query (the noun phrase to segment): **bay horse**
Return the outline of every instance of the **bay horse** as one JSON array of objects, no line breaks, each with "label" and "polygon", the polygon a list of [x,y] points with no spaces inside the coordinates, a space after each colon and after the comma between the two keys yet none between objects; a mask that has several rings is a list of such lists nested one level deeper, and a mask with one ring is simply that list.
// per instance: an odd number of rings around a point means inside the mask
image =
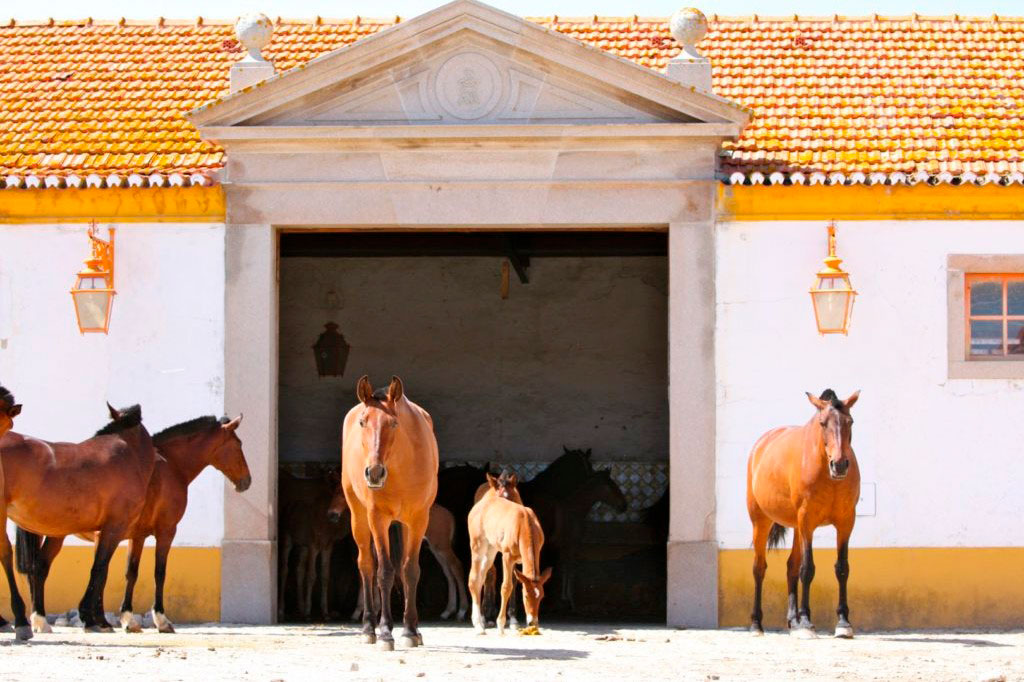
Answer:
[{"label": "bay horse", "polygon": [[[533,510],[499,495],[498,480],[488,472],[487,477],[490,488],[473,507],[468,518],[472,559],[469,580],[469,587],[473,604],[472,621],[479,634],[485,634],[485,623],[481,607],[482,590],[488,569],[492,568],[497,553],[502,553],[503,577],[501,592],[501,605],[496,622],[500,634],[504,634],[509,600],[513,593],[513,578],[522,584],[524,607],[528,627],[537,627],[539,622],[539,607],[544,595],[544,585],[552,575],[550,566],[540,573],[540,556],[544,541],[544,532]],[[523,570],[514,567],[521,563]]]},{"label": "bay horse", "polygon": [[[859,397],[859,390],[843,401],[830,388],[817,397],[807,392],[808,401],[817,409],[815,414],[804,426],[776,428],[764,434],[755,444],[748,460],[747,507],[753,525],[754,565],[754,604],[750,629],[755,635],[763,635],[761,599],[762,585],[766,569],[766,550],[783,542],[787,527],[795,528],[793,545],[787,565],[788,599],[787,625],[795,635],[814,637],[809,600],[810,588],[815,572],[812,550],[812,536],[816,527],[832,524],[837,531],[837,559],[835,570],[839,588],[835,637],[852,638],[847,601],[847,581],[849,574],[848,545],[856,517],[856,505],[860,492],[860,475],[857,461],[851,445],[853,420],[849,412]],[[797,579],[802,583],[802,594],[798,604]]]},{"label": "bay horse", "polygon": [[[78,607],[86,631],[112,631],[104,616],[103,595],[110,560],[117,546],[126,536],[145,505],[147,491],[157,458],[152,439],[142,422],[141,408],[137,405],[119,411],[108,405],[112,421],[93,437],[78,444],[46,442],[10,431],[0,439],[0,450],[4,471],[3,505],[9,517],[20,527],[34,534],[64,538],[68,535],[100,532],[87,589]],[[23,554],[25,572],[30,575],[30,588],[37,579],[40,556],[28,546]]]},{"label": "bay horse", "polygon": [[[126,586],[120,612],[120,623],[127,632],[141,632],[141,625],[133,613],[133,594],[145,539],[150,536],[156,537],[154,578],[155,596],[152,614],[154,624],[160,633],[174,633],[173,623],[166,617],[163,598],[168,557],[177,527],[187,508],[189,484],[209,465],[223,473],[241,493],[251,485],[251,475],[236,431],[243,417],[232,419],[203,416],[169,427],[151,437],[158,455],[147,490],[144,507],[125,535],[130,542],[126,571]],[[28,573],[34,567],[35,574],[29,577],[33,604],[32,625],[35,632],[52,632],[45,618],[45,582],[52,564],[62,547],[65,537],[48,535],[40,548],[40,537],[19,527],[17,533],[18,567]],[[78,533],[85,539],[95,542],[97,533]]]},{"label": "bay horse", "polygon": [[[358,561],[364,602],[362,631],[367,643],[375,643],[379,634],[381,649],[394,650],[390,598],[396,570],[390,558],[389,530],[393,521],[401,524],[402,555],[400,566],[405,598],[403,646],[414,647],[423,643],[418,627],[416,593],[419,577],[419,553],[437,491],[439,455],[432,419],[426,411],[407,398],[400,378],[393,376],[388,388],[375,391],[366,375],[359,379],[356,392],[359,403],[348,412],[344,420],[341,438],[342,489],[350,511],[352,536],[358,548]],[[371,584],[375,576],[380,600],[379,629],[375,635]],[[372,553],[376,551],[376,568]]]},{"label": "bay horse", "polygon": [[[8,584],[12,609],[14,613],[16,639],[25,640],[32,638],[32,631],[25,616],[25,606],[15,579],[12,548],[7,532],[7,506],[4,500],[5,479],[2,458],[0,458],[0,537],[0,561],[3,565]],[[13,419],[21,413],[22,406],[17,404],[12,392],[0,385],[0,439],[13,428]],[[0,615],[0,629],[8,631],[10,626],[4,618]]]}]

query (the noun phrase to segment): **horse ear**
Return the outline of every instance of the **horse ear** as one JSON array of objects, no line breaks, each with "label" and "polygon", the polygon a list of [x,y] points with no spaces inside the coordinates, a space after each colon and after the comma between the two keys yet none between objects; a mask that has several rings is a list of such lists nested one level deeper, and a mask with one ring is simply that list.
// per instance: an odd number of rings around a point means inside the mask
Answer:
[{"label": "horse ear", "polygon": [[552,574],[552,567],[549,567],[544,570],[539,577],[539,581],[542,585],[547,582],[550,578]]},{"label": "horse ear", "polygon": [[856,402],[859,398],[860,390],[857,390],[844,401],[844,405],[848,411]]},{"label": "horse ear", "polygon": [[592,453],[592,448],[588,448],[584,453],[585,457],[589,459]]},{"label": "horse ear", "polygon": [[518,483],[518,479],[516,473],[511,473],[506,477],[507,486],[511,488],[515,488]]},{"label": "horse ear", "polygon": [[513,568],[515,578],[521,583],[528,586],[528,580],[524,574],[517,568]]},{"label": "horse ear", "polygon": [[498,489],[498,479],[489,472],[485,472],[486,479],[488,484],[491,489]]},{"label": "horse ear", "polygon": [[372,386],[367,375],[363,375],[357,382],[357,397],[361,402],[365,404],[372,398],[373,392]]},{"label": "horse ear", "polygon": [[388,398],[389,402],[394,403],[403,397],[404,393],[404,386],[402,380],[397,376],[392,376],[388,391]]},{"label": "horse ear", "polygon": [[230,432],[234,432],[239,426],[242,420],[242,416],[240,415],[236,418],[223,425],[223,429]]},{"label": "horse ear", "polygon": [[21,413],[22,409],[22,404],[14,404],[8,411],[8,416],[12,418],[17,416]]},{"label": "horse ear", "polygon": [[106,405],[108,409],[111,419],[118,419],[120,416],[120,412],[116,409],[107,401]]},{"label": "horse ear", "polygon": [[566,447],[568,446],[563,445],[563,448],[564,454],[569,454],[570,450]]},{"label": "horse ear", "polygon": [[806,392],[807,397],[810,402],[816,409],[821,410],[825,408],[828,404],[827,402],[818,398],[809,392]]}]

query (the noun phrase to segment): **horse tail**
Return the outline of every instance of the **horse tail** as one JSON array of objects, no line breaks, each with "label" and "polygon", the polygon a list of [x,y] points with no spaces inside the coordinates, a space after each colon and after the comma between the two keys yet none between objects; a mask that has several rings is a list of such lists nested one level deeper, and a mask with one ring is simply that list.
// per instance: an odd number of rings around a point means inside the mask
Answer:
[{"label": "horse tail", "polygon": [[786,527],[777,523],[773,523],[769,533],[768,542],[767,546],[769,550],[780,548],[785,541],[788,530]]},{"label": "horse tail", "polygon": [[38,565],[41,558],[41,536],[27,531],[17,526],[15,551],[16,559],[16,564],[18,572],[25,574],[34,573]]},{"label": "horse tail", "polygon": [[519,541],[521,559],[524,573],[534,579],[538,578],[540,574],[540,543],[535,530],[532,516],[536,517],[529,508],[525,508],[524,518],[526,519],[525,529],[521,529]]}]

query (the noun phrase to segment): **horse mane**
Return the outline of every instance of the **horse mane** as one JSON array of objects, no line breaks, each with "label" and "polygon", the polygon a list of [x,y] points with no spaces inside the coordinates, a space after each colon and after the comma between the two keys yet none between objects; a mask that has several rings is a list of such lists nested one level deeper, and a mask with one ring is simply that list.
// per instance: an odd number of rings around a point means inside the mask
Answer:
[{"label": "horse mane", "polygon": [[844,413],[846,409],[845,405],[832,388],[826,388],[819,397],[820,400],[829,401],[832,407]]},{"label": "horse mane", "polygon": [[95,436],[113,435],[134,427],[139,426],[142,422],[141,406],[137,404],[121,410],[119,418],[113,420],[103,428],[96,432]]},{"label": "horse mane", "polygon": [[15,399],[13,394],[7,389],[0,384],[0,401],[3,401],[12,406],[15,404]]},{"label": "horse mane", "polygon": [[175,438],[191,435],[204,431],[208,431],[230,422],[230,418],[209,415],[199,417],[168,427],[153,435],[152,437],[154,444],[159,445]]}]

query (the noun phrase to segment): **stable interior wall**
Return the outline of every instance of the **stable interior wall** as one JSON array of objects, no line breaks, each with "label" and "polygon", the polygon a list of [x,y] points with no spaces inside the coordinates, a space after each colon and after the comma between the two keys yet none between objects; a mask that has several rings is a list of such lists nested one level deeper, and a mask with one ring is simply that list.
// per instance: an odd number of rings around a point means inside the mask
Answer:
[{"label": "stable interior wall", "polygon": [[[668,426],[667,383],[667,260],[663,257],[533,257],[527,285],[521,284],[513,271],[508,299],[500,298],[501,258],[436,256],[396,258],[281,258],[280,461],[338,461],[340,423],[355,401],[355,382],[364,373],[379,387],[395,373],[403,378],[409,397],[433,414],[442,460],[510,462],[549,461],[561,454],[563,446],[593,449],[594,460],[663,461],[667,458]],[[351,350],[343,377],[319,378],[311,348],[329,321],[337,323]]]}]

